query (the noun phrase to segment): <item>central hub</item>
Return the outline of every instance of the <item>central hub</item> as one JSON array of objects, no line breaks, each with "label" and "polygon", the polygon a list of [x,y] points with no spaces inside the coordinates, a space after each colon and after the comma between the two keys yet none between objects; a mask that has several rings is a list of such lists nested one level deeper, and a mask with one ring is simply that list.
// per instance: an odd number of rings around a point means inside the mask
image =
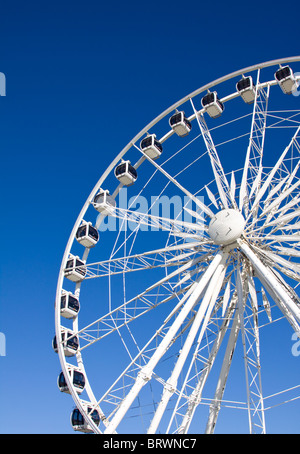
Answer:
[{"label": "central hub", "polygon": [[222,245],[227,245],[232,243],[236,241],[242,234],[244,230],[245,223],[245,219],[239,211],[232,209],[224,209],[215,215],[210,222],[208,230],[209,235],[215,244]]}]

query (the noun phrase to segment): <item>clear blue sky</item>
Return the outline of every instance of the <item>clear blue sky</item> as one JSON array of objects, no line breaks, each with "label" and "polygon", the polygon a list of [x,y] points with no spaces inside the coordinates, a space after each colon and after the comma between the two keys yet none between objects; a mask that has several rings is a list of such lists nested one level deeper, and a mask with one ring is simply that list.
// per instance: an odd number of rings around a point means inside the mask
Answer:
[{"label": "clear blue sky", "polygon": [[299,54],[299,5],[284,9],[273,1],[253,2],[210,2],[167,0],[112,2],[54,0],[47,2],[29,1],[4,2],[1,7],[0,54],[0,71],[6,75],[7,87],[6,97],[0,97],[1,201],[1,233],[0,331],[6,334],[8,356],[0,358],[0,433],[73,433],[69,421],[73,401],[58,391],[55,381],[60,370],[58,358],[52,351],[51,343],[54,332],[54,299],[60,262],[73,224],[91,189],[112,159],[149,121],[176,101],[202,85],[235,70],[260,62]]}]

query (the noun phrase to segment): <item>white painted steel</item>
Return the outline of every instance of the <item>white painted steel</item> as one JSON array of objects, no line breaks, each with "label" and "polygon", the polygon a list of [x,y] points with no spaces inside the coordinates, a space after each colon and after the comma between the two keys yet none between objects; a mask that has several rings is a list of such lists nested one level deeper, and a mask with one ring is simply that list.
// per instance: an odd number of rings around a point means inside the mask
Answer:
[{"label": "white painted steel", "polygon": [[225,269],[225,263],[229,253],[225,253],[220,263],[216,269],[209,283],[202,301],[192,326],[187,337],[178,359],[170,377],[165,384],[161,400],[151,423],[148,433],[155,433],[169,401],[177,387],[177,381],[191,348],[200,326],[203,321],[203,325],[201,331],[201,338],[204,334],[210,313],[215,303],[224,279]]},{"label": "white painted steel", "polygon": [[[299,252],[291,243],[287,249],[285,241],[300,242],[297,235],[277,235],[278,226],[287,228],[290,222],[299,217],[297,208],[291,215],[287,210],[298,203],[298,199],[290,199],[299,186],[299,181],[295,177],[299,166],[289,173],[283,165],[286,157],[295,146],[299,152],[298,136],[300,128],[299,123],[295,134],[273,168],[268,173],[263,167],[262,158],[267,127],[266,118],[270,88],[278,83],[274,80],[260,82],[262,70],[268,67],[300,61],[300,57],[292,57],[254,65],[232,73],[200,88],[171,106],[151,122],[118,154],[93,188],[76,221],[67,244],[60,269],[57,286],[55,312],[55,338],[60,339],[64,327],[61,320],[60,299],[64,284],[64,270],[75,238],[76,232],[94,198],[107,178],[131,147],[135,147],[142,155],[133,166],[138,169],[146,160],[183,194],[189,197],[210,220],[215,218],[215,211],[220,212],[220,201],[224,208],[237,208],[236,200],[239,194],[240,208],[247,217],[244,231],[245,218],[236,210],[236,220],[232,220],[224,227],[233,231],[231,239],[216,240],[215,231],[210,233],[211,239],[197,225],[151,216],[137,216],[135,222],[168,231],[184,229],[181,237],[194,240],[195,258],[191,249],[185,252],[186,246],[169,247],[132,255],[128,254],[122,259],[112,259],[91,264],[87,262],[90,251],[86,248],[82,257],[89,271],[89,278],[104,275],[107,269],[109,277],[114,274],[111,270],[112,264],[122,273],[159,267],[157,256],[163,257],[162,267],[177,265],[179,270],[168,273],[140,294],[79,330],[78,315],[72,319],[72,332],[85,342],[76,353],[77,368],[86,376],[86,390],[90,407],[98,409],[101,420],[101,427],[97,426],[88,415],[86,402],[80,398],[70,379],[67,362],[62,343],[58,342],[59,360],[72,398],[84,417],[87,425],[96,433],[114,433],[144,386],[154,377],[155,368],[178,334],[185,320],[202,298],[196,314],[184,327],[183,332],[189,332],[172,374],[163,384],[163,393],[148,433],[156,432],[166,411],[170,397],[177,393],[178,399],[167,430],[171,430],[171,424],[181,412],[181,399],[187,399],[177,433],[187,433],[197,408],[201,401],[203,388],[232,317],[233,323],[215,395],[210,407],[210,412],[206,431],[211,434],[215,427],[239,331],[242,330],[245,350],[247,325],[243,317],[247,296],[251,295],[254,320],[257,312],[256,290],[250,278],[243,277],[249,284],[248,292],[241,296],[241,285],[238,290],[239,296],[234,293],[234,287],[239,285],[230,277],[241,272],[234,262],[237,256],[248,263],[241,276],[255,271],[260,281],[295,331],[299,331],[300,317],[300,307],[296,300],[292,288],[274,272],[275,268],[290,278],[296,279],[298,272],[297,265],[264,250],[265,244],[262,240],[267,224],[273,230],[265,237],[269,245],[277,244],[277,253],[296,257]],[[147,363],[142,367],[124,399],[119,401],[116,409],[109,418],[102,408],[103,398],[96,398],[85,370],[82,351],[105,337],[104,326],[111,332],[116,331],[159,305],[151,301],[150,293],[155,289],[160,290],[174,278],[179,279],[178,288],[187,283],[178,293],[166,295],[160,304],[178,296],[182,297],[167,317],[160,333],[171,323],[166,333]],[[197,120],[210,160],[219,194],[214,194],[209,187],[204,187],[212,206],[207,205],[185,187],[160,164],[143,153],[136,144],[144,135],[163,119],[186,102],[190,102],[194,112],[189,121]],[[213,87],[243,74],[257,71],[257,89],[252,116],[252,124],[241,187],[237,186],[236,174],[231,172],[230,186],[218,155],[218,147],[214,143],[204,118],[204,109],[196,110],[193,99]],[[223,324],[213,333],[216,338],[207,359],[203,374],[196,377],[193,392],[187,397],[184,390],[191,381],[191,371],[197,360],[196,352],[192,359],[182,387],[178,389],[178,379],[198,333],[197,350],[205,333],[211,328],[211,318],[218,306],[222,308]],[[262,288],[263,306],[271,322],[271,304]],[[253,424],[251,412],[251,384],[248,380],[247,387],[250,431]],[[263,398],[261,394],[259,412],[262,417],[261,429],[265,432]],[[125,211],[117,207],[111,212],[120,219],[127,219]],[[253,330],[258,357],[259,353],[258,326],[255,321]],[[240,94],[233,92],[220,100],[223,104],[234,100]],[[114,326],[109,324],[109,319],[124,312],[124,317]],[[231,261],[231,274],[226,278],[225,260],[228,256]],[[88,334],[95,326],[104,328],[102,334],[94,335]],[[175,133],[172,129],[159,139],[162,144]],[[97,229],[108,213],[102,210],[96,223]],[[73,293],[80,298],[81,282],[77,282]],[[120,183],[112,194],[112,200],[116,198],[122,187]],[[138,301],[140,305],[135,316],[131,311]],[[237,300],[239,312],[234,315],[233,305]],[[167,258],[168,251],[179,253],[172,258]],[[246,192],[250,174],[252,183],[250,191]],[[285,173],[280,181],[276,175],[279,171]],[[91,270],[94,265],[99,266],[100,273]],[[246,380],[249,364],[245,358]],[[223,253],[222,245],[232,245]],[[222,220],[217,230],[222,235]],[[224,291],[222,298],[220,306],[219,293]],[[198,214],[190,210],[190,214],[197,218]],[[143,348],[136,358],[142,358]],[[199,279],[197,268],[203,273]],[[268,265],[262,260],[263,255],[268,261]],[[125,377],[126,369],[119,378]],[[125,272],[125,261],[128,266]]]},{"label": "white painted steel", "polygon": [[249,260],[260,277],[262,279],[266,282],[268,286],[272,288],[274,292],[282,302],[290,311],[298,322],[300,324],[300,309],[295,303],[285,290],[282,285],[274,275],[272,271],[265,266],[259,258],[244,241],[239,241],[239,247]]},{"label": "white painted steel", "polygon": [[219,252],[214,258],[199,282],[191,296],[182,308],[180,313],[165,336],[146,366],[142,368],[138,375],[138,377],[129,393],[120,405],[119,409],[107,428],[106,427],[105,433],[114,433],[117,427],[141,389],[150,379],[154,369],[157,363],[167,350],[169,345],[185,319],[199,299],[202,293],[222,259],[223,253]]}]

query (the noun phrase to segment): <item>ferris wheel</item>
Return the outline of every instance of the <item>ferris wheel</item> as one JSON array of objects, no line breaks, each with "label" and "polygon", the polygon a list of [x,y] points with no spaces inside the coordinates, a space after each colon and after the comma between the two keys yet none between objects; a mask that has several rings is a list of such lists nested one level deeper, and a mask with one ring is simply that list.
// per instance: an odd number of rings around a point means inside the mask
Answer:
[{"label": "ferris wheel", "polygon": [[223,412],[230,411],[246,422],[245,431],[266,433],[267,416],[272,410],[271,398],[275,396],[287,405],[300,397],[300,382],[292,383],[285,370],[277,389],[270,387],[270,378],[264,379],[271,364],[279,361],[274,350],[269,358],[265,352],[277,337],[300,335],[300,301],[299,297],[300,267],[300,110],[298,92],[300,56],[268,62],[242,69],[205,85],[171,106],[144,128],[115,158],[99,179],[78,216],[66,247],[58,279],[55,309],[55,335],[52,348],[58,353],[61,367],[58,382],[60,391],[71,394],[76,406],[70,415],[74,430],[103,434],[126,433],[214,433]]}]

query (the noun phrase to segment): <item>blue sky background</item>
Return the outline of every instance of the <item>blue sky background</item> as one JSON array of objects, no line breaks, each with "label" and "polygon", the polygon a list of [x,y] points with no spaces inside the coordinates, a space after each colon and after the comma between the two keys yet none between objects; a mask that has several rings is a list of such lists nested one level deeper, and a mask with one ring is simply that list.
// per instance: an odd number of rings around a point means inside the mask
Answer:
[{"label": "blue sky background", "polygon": [[[1,201],[1,236],[0,331],[6,335],[6,357],[0,357],[0,433],[73,433],[69,420],[73,400],[58,392],[56,381],[60,368],[58,358],[52,351],[51,343],[54,333],[54,299],[60,262],[72,227],[83,204],[98,178],[114,157],[145,125],[174,102],[206,83],[228,73],[256,63],[299,54],[299,5],[284,8],[272,1],[254,2],[211,2],[167,0],[112,2],[54,0],[50,2],[32,1],[11,1],[1,5],[0,49],[0,71],[6,75],[7,88],[6,97],[0,97]],[[299,423],[285,431],[299,432]]]}]

